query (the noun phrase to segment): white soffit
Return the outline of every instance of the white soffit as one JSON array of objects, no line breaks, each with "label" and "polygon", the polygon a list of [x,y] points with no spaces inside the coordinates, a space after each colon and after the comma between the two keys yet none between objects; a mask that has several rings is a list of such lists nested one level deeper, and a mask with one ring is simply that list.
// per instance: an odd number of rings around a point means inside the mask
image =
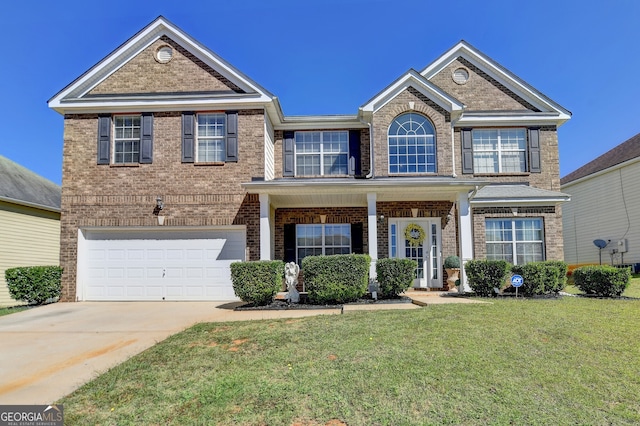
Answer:
[{"label": "white soffit", "polygon": [[78,78],[51,98],[48,102],[50,107],[56,109],[62,109],[74,101],[78,101],[91,90],[111,75],[138,54],[158,39],[165,35],[173,40],[208,66],[215,70],[244,91],[250,94],[257,94],[264,101],[272,101],[273,95],[210,50],[205,47],[168,21],[161,16],[116,49]]},{"label": "white soffit", "polygon": [[412,87],[444,109],[449,112],[454,112],[461,111],[465,107],[462,103],[445,92],[437,86],[428,81],[415,70],[411,69],[386,88],[360,107],[360,110],[364,112],[372,112],[377,111],[405,90]]},{"label": "white soffit", "polygon": [[571,112],[558,104],[540,92],[520,78],[495,61],[488,57],[465,41],[462,40],[425,68],[420,74],[425,78],[429,80],[445,68],[455,60],[461,57],[465,59],[483,71],[517,95],[542,111],[551,112],[557,112],[559,116],[558,118],[563,122],[571,118]]}]

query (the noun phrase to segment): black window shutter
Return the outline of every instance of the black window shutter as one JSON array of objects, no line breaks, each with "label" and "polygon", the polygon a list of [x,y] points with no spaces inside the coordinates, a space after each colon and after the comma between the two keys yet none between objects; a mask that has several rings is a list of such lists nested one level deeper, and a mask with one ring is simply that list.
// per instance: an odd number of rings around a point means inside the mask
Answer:
[{"label": "black window shutter", "polygon": [[358,222],[360,223],[355,223],[351,224],[351,235],[352,253],[357,254],[364,254],[363,233],[363,222]]},{"label": "black window shutter", "polygon": [[462,129],[461,132],[462,156],[462,174],[474,174],[473,161],[473,152],[472,133],[472,129]]},{"label": "black window shutter", "polygon": [[226,119],[227,128],[226,131],[226,162],[238,162],[238,128],[237,130],[238,112],[236,111],[234,112],[227,112]]},{"label": "black window shutter", "polygon": [[193,112],[184,112],[182,115],[182,163],[193,163],[194,161],[195,126],[194,123],[195,116]]},{"label": "black window shutter", "polygon": [[284,224],[284,262],[296,262],[296,224]]},{"label": "black window shutter", "polygon": [[349,162],[352,156],[355,160],[355,167],[352,173],[356,176],[361,176],[361,158],[360,135],[360,130],[349,130]]},{"label": "black window shutter", "polygon": [[148,164],[152,163],[153,153],[153,113],[143,113],[141,116],[141,129],[140,152],[139,163]]},{"label": "black window shutter", "polygon": [[541,173],[541,155],[540,151],[539,128],[528,128],[529,138],[529,171],[532,173]]},{"label": "black window shutter", "polygon": [[295,175],[294,164],[294,131],[285,131],[283,135],[283,176],[287,177],[291,177]]},{"label": "black window shutter", "polygon": [[97,157],[97,164],[110,164],[110,160],[111,142],[110,138],[111,128],[111,115],[100,115],[98,118],[98,134]]}]

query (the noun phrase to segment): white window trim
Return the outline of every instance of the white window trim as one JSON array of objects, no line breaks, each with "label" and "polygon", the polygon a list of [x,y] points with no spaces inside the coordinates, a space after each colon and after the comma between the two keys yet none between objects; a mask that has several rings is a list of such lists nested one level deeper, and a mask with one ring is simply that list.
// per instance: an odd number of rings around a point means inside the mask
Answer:
[{"label": "white window trim", "polygon": [[[393,175],[421,174],[424,175],[437,173],[438,167],[437,142],[435,126],[428,117],[420,113],[410,111],[401,114],[393,119],[387,130],[387,152],[388,174]],[[408,171],[404,171],[391,172],[391,165],[390,140],[402,137],[406,138],[411,137],[417,138],[418,137],[431,138],[434,149],[434,154],[433,171],[423,171],[425,172],[418,171],[412,172]],[[433,129],[434,133],[430,135],[429,134],[421,135],[390,135],[389,132],[394,122],[402,116],[411,113],[423,117],[426,122],[430,124]],[[425,161],[424,165],[426,170],[430,163]],[[417,155],[425,155],[425,158],[431,154],[424,153],[426,154],[414,154]],[[421,163],[416,162],[416,167]],[[429,146],[428,142],[425,146]],[[409,166],[409,163],[404,166]]]},{"label": "white window trim", "polygon": [[[352,169],[349,150],[349,132],[345,130],[330,130],[328,131],[298,131],[294,132],[294,176],[298,177],[309,176],[331,176],[335,177],[348,176]],[[346,133],[347,148],[346,152],[327,152],[326,155],[346,155],[347,159],[347,174],[324,174],[324,158],[325,154],[324,149],[324,135],[328,133]],[[312,152],[298,153],[296,139],[296,135],[304,133],[320,133],[320,152]],[[320,155],[320,173],[316,175],[298,174],[298,155],[302,156],[313,155]]]},{"label": "white window trim", "polygon": [[[474,159],[474,174],[510,173],[526,173],[528,168],[526,156],[527,156],[527,135],[526,128],[505,128],[485,129],[479,128],[472,130],[472,143]],[[474,139],[474,133],[481,131],[493,131],[497,131],[498,142],[496,150],[484,149],[476,149],[473,143]],[[510,130],[522,130],[524,134],[525,148],[523,149],[511,149],[507,150],[502,148],[502,131],[508,131]],[[475,153],[497,153],[498,157],[497,159],[498,171],[496,172],[479,171],[475,170]],[[519,152],[525,152],[525,159],[524,170],[516,171],[503,171],[503,165],[502,158],[503,152],[510,153]]]},{"label": "white window trim", "polygon": [[[112,141],[111,146],[111,164],[117,165],[130,164],[138,164],[140,160],[140,150],[142,126],[142,119],[141,115],[135,114],[119,114],[117,115],[113,115],[111,126]],[[116,119],[124,119],[127,118],[139,118],[138,130],[139,128],[139,134],[138,138],[126,138],[118,139],[116,136]],[[137,139],[138,145],[138,161],[130,161],[116,162],[116,146],[117,142],[124,141],[133,141]]]},{"label": "white window trim", "polygon": [[[195,146],[194,161],[197,163],[220,163],[225,162],[226,142],[226,134],[227,128],[226,117],[225,113],[221,112],[203,112],[196,114],[195,120]],[[223,130],[223,136],[199,136],[199,117],[207,115],[213,115],[222,116],[224,125]],[[199,145],[201,140],[206,141],[212,140],[213,141],[217,140],[221,141],[222,149],[222,159],[218,160],[208,161],[199,159]]]},{"label": "white window trim", "polygon": [[[299,248],[319,248],[321,247],[322,251],[321,255],[325,255],[327,247],[333,248],[338,247],[347,247],[342,245],[338,246],[333,245],[327,246],[325,239],[326,235],[326,226],[345,226],[349,228],[349,252],[352,253],[353,249],[353,237],[351,234],[351,224],[345,223],[335,223],[319,224],[296,224],[296,263],[300,264],[299,253]],[[312,246],[298,245],[298,226],[321,226],[321,236],[322,246]]]},{"label": "white window trim", "polygon": [[[504,221],[508,220],[511,221],[511,233],[514,238],[510,241],[512,248],[512,257],[510,261],[508,261],[514,265],[518,265],[517,260],[518,256],[517,251],[517,243],[532,243],[541,244],[542,259],[539,260],[543,261],[546,260],[545,235],[544,220],[540,217],[525,217],[521,218],[485,218],[485,242],[486,246],[493,244],[498,244],[502,245],[508,243],[508,241],[486,241],[486,234],[487,222],[492,221]],[[516,222],[523,220],[540,220],[540,228],[542,232],[542,240],[516,240]]]}]

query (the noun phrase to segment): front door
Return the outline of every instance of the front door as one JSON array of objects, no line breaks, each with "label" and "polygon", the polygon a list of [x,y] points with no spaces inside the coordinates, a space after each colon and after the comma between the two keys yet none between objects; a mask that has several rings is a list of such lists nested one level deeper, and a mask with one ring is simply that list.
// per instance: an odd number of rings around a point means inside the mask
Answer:
[{"label": "front door", "polygon": [[390,258],[408,258],[416,261],[418,265],[414,282],[414,288],[442,288],[442,281],[440,263],[441,244],[440,227],[440,218],[431,218],[409,219],[389,219],[389,236]]}]

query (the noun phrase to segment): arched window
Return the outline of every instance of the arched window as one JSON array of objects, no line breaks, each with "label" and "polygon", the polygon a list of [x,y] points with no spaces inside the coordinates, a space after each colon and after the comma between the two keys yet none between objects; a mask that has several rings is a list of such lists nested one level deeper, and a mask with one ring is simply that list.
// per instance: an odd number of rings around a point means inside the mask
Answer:
[{"label": "arched window", "polygon": [[389,174],[412,173],[436,173],[436,150],[435,131],[431,122],[425,117],[416,113],[405,113],[395,118],[389,127],[388,136]]}]

